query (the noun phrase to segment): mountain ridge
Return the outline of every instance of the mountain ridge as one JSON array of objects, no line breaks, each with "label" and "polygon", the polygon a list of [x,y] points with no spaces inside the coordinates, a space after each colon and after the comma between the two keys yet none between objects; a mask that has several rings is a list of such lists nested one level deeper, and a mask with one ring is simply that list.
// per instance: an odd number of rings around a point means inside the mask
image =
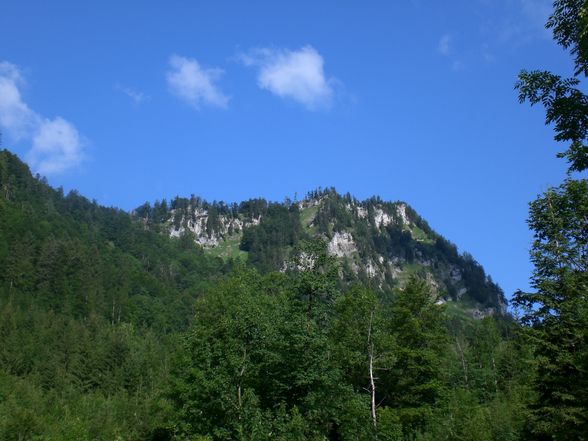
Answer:
[{"label": "mountain ridge", "polygon": [[[213,266],[220,268],[238,259],[243,260],[263,273],[285,270],[288,261],[299,244],[305,241],[323,240],[327,253],[338,259],[341,282],[346,285],[360,284],[386,292],[402,287],[413,274],[424,279],[441,302],[458,301],[467,306],[474,315],[482,316],[506,312],[506,302],[502,291],[470,254],[458,252],[457,247],[431,228],[406,201],[387,202],[376,196],[360,201],[349,194],[341,195],[333,188],[319,189],[309,192],[301,201],[270,202],[261,198],[247,200],[239,203],[209,202],[195,196],[188,198],[175,197],[169,205],[166,201],[144,204],[131,212],[99,206],[73,191],[66,196],[59,190],[52,189],[41,176],[33,177],[26,165],[8,151],[3,151],[2,190],[6,201],[21,199],[25,205],[39,206],[40,211],[35,215],[42,226],[45,216],[60,215],[70,228],[77,228],[76,223],[86,224],[85,228],[106,240],[106,253],[110,245],[127,247],[125,238],[116,236],[112,230],[131,231],[137,241],[154,240],[156,236],[137,237],[138,232],[131,224],[142,226],[142,230],[195,244],[208,258]],[[144,260],[145,256],[129,248],[134,259]],[[211,258],[221,258],[217,264],[212,264]],[[161,267],[177,264],[160,262]],[[157,247],[168,247],[162,241]],[[148,260],[146,270],[152,271]],[[173,284],[183,284],[180,279]],[[137,284],[136,291],[143,290]]]},{"label": "mountain ridge", "polygon": [[457,247],[431,228],[425,220],[405,201],[387,202],[376,196],[363,200],[358,200],[349,194],[341,195],[333,188],[319,189],[309,192],[301,201],[286,199],[282,202],[273,202],[258,198],[230,204],[216,201],[212,203],[193,195],[189,198],[175,197],[169,204],[164,200],[153,205],[146,203],[131,212],[134,217],[144,223],[145,227],[154,229],[173,238],[189,236],[208,253],[227,259],[243,258],[262,272],[283,270],[294,248],[300,241],[320,239],[325,241],[328,253],[341,261],[341,278],[350,282],[359,282],[384,290],[401,287],[411,274],[417,274],[426,280],[442,301],[458,301],[473,302],[477,307],[476,314],[506,313],[506,301],[501,289],[486,273],[470,254],[457,252]]}]

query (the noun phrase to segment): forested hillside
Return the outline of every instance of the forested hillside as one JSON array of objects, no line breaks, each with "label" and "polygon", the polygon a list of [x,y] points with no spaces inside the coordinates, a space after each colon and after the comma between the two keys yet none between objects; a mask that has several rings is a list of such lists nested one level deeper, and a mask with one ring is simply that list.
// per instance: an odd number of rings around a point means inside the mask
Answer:
[{"label": "forested hillside", "polygon": [[128,214],[116,209],[101,207],[74,192],[67,195],[46,185],[43,180],[32,176],[27,166],[9,152],[1,151],[0,159],[0,439],[46,439],[116,439],[117,434],[124,434],[124,439],[140,439],[157,424],[155,407],[169,369],[169,361],[178,333],[187,329],[194,316],[193,307],[195,299],[218,280],[224,270],[221,261],[207,256],[190,241],[170,241],[133,223]]},{"label": "forested hillside", "polygon": [[[430,279],[416,270],[401,283],[384,288],[365,283],[362,277],[340,279],[346,263],[329,250],[330,221],[321,227],[322,208],[318,205],[312,226],[298,203],[288,205],[251,201],[240,206],[260,222],[244,229],[239,245],[252,259],[259,245],[259,260],[221,259],[197,245],[191,232],[170,238],[157,230],[164,228],[168,210],[161,210],[159,226],[151,221],[158,211],[136,220],[123,211],[102,207],[73,192],[67,195],[49,187],[15,156],[5,150],[0,155],[0,440],[215,439],[285,440],[324,439],[441,439],[514,440],[522,425],[522,405],[529,396],[529,354],[515,332],[517,325],[505,315],[474,320],[453,302],[441,303]],[[282,262],[281,272],[262,264],[270,253],[277,253],[274,262]],[[432,232],[408,210],[409,219],[428,236]],[[309,229],[323,230],[324,240],[308,234]],[[321,196],[346,201],[330,190]],[[262,246],[279,241],[279,247]]]}]

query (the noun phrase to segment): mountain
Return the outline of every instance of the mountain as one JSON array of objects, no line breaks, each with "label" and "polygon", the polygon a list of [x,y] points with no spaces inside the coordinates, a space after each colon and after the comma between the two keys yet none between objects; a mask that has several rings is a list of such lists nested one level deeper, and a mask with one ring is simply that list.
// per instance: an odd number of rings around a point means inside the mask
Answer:
[{"label": "mountain", "polygon": [[286,200],[282,203],[270,202],[264,199],[253,199],[236,204],[217,202],[210,203],[198,197],[183,198],[177,197],[168,204],[165,200],[151,206],[148,202],[134,210],[132,214],[148,228],[173,238],[188,237],[210,254],[228,260],[242,258],[262,272],[283,271],[292,255],[302,241],[324,240],[329,254],[340,260],[340,277],[347,284],[359,283],[384,291],[403,286],[410,277],[415,274],[426,280],[441,302],[456,301],[471,306],[474,313],[480,315],[505,312],[506,302],[502,291],[470,254],[458,252],[457,247],[435,231],[406,202],[386,202],[375,196],[362,202],[349,194],[342,195],[331,188],[312,191],[301,201]]},{"label": "mountain", "polygon": [[512,320],[502,313],[505,303],[501,292],[476,262],[430,228],[408,204],[372,198],[362,202],[331,189],[312,191],[301,201],[269,202],[260,198],[230,205],[193,198],[145,204],[131,213],[98,205],[73,191],[52,188],[10,152],[0,150],[0,439],[5,440],[134,440],[229,439],[285,439],[373,439],[377,430],[382,439],[401,439],[398,434],[429,430],[431,439],[443,439],[443,433],[489,433],[497,409],[500,423],[514,433],[521,418],[499,418],[518,406],[519,395],[510,391],[525,390],[525,347],[519,344]]},{"label": "mountain", "polygon": [[[262,273],[284,270],[294,251],[304,241],[324,241],[329,254],[339,259],[341,282],[350,285],[356,282],[385,292],[403,286],[411,275],[415,274],[426,280],[441,301],[458,301],[482,315],[505,310],[506,302],[502,292],[470,254],[458,252],[456,246],[437,233],[406,202],[386,202],[376,197],[360,201],[348,194],[340,195],[333,189],[311,191],[300,201],[269,202],[263,199],[253,199],[239,203],[209,202],[195,196],[145,204],[129,213],[117,209],[102,207],[73,191],[66,195],[48,186],[40,176],[33,177],[26,165],[7,150],[0,153],[1,211],[0,224],[4,241],[0,244],[1,283],[10,289],[47,292],[60,286],[67,286],[71,296],[60,299],[59,308],[68,308],[88,314],[97,312],[113,320],[124,315],[145,321],[162,320],[157,308],[169,309],[166,304],[189,303],[206,279],[229,269],[236,259],[243,259]],[[84,281],[92,287],[82,303],[73,293]],[[182,314],[173,313],[169,320],[189,322],[190,308],[185,306]],[[106,299],[113,288],[130,294]],[[180,325],[160,322],[161,327]],[[55,265],[64,267],[56,272]],[[120,280],[120,286],[112,280]]]}]

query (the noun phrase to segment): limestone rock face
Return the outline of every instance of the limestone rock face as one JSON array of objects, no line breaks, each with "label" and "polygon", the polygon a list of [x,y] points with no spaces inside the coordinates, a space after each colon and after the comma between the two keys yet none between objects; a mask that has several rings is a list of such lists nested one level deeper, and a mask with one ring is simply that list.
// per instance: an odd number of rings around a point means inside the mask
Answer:
[{"label": "limestone rock face", "polygon": [[357,252],[357,248],[354,242],[351,234],[347,232],[335,232],[335,233],[328,244],[328,253],[337,257],[350,257],[353,253]]}]

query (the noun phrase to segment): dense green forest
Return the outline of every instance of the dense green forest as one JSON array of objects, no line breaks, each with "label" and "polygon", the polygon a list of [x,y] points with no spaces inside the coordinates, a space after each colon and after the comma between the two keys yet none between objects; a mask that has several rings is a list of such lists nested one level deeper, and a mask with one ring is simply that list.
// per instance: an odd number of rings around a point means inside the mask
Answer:
[{"label": "dense green forest", "polygon": [[428,284],[414,275],[401,290],[372,291],[360,283],[341,285],[339,260],[327,254],[325,241],[298,241],[289,258],[289,271],[260,273],[255,266],[211,256],[196,245],[189,234],[172,240],[152,230],[122,211],[101,207],[76,194],[51,189],[10,152],[0,153],[2,251],[1,255],[0,439],[189,439],[197,435],[217,439],[339,439],[403,438],[450,439],[477,429],[491,439],[501,439],[496,430],[515,435],[522,421],[519,408],[529,394],[528,351],[515,332],[516,324],[506,316],[475,321],[456,306],[437,305]]},{"label": "dense green forest", "polygon": [[[386,203],[376,198],[361,202],[330,189],[315,191],[302,202],[271,203],[259,198],[239,204],[209,203],[195,197],[142,205],[131,213],[98,205],[76,193],[53,189],[7,149],[0,153],[0,440],[374,440],[571,441],[588,439],[588,181],[576,175],[588,170],[588,98],[579,88],[588,71],[588,2],[576,0],[556,1],[549,23],[557,42],[574,55],[575,76],[567,80],[547,71],[522,71],[516,84],[520,100],[544,106],[547,123],[554,123],[556,141],[570,143],[559,156],[568,161],[569,171],[562,185],[547,190],[531,203],[528,223],[535,236],[531,251],[533,292],[515,292],[511,313],[504,313],[502,292],[470,255],[460,253],[404,203]],[[382,255],[403,271],[389,274],[376,265]],[[471,304],[494,307],[493,314],[472,317]]]}]

